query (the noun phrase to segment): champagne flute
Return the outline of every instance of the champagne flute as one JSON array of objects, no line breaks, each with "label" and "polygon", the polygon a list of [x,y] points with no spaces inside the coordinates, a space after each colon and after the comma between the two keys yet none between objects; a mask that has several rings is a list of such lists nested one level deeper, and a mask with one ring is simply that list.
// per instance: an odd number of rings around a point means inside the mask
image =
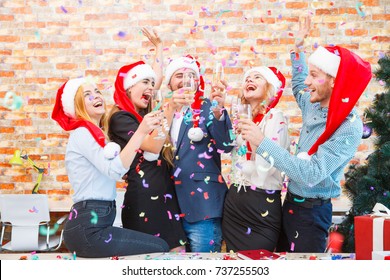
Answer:
[{"label": "champagne flute", "polygon": [[[241,100],[239,99],[240,102],[237,104],[237,108],[238,116],[239,120],[247,119],[252,120],[252,110],[250,104],[246,103],[241,103]],[[245,146],[244,150],[240,148],[239,153],[242,153],[242,155],[246,153],[252,153],[248,150],[247,145],[246,143],[241,146],[243,147]]]},{"label": "champagne flute", "polygon": [[219,84],[217,83],[224,79],[224,69],[222,63],[218,62],[215,65],[213,73],[213,81],[212,81],[214,85]]},{"label": "champagne flute", "polygon": [[228,96],[227,100],[230,105],[229,111],[229,115],[232,122],[232,130],[228,131],[230,132],[230,136],[231,142],[228,144],[231,146],[236,146],[237,144],[236,137],[237,139],[238,119],[238,110],[239,98],[236,96]]},{"label": "champagne flute", "polygon": [[[162,110],[163,102],[164,97],[162,91],[159,89],[154,89],[151,101],[151,105],[152,111]],[[153,138],[155,139],[165,139],[165,135],[166,136],[162,130],[162,126],[158,128],[158,133],[156,137]]]},{"label": "champagne flute", "polygon": [[183,75],[183,88],[185,88],[186,89],[184,93],[189,94],[195,94],[197,90],[197,83],[196,85],[194,74],[191,72],[185,72]]},{"label": "champagne flute", "polygon": [[[212,85],[216,85],[222,80],[224,80],[224,68],[221,62],[216,62],[213,72],[213,74]],[[218,108],[220,108],[219,104],[214,100],[212,102],[212,106]],[[224,97],[226,97],[226,91],[223,92]]]},{"label": "champagne flute", "polygon": [[[197,90],[197,84],[195,80],[195,74],[191,72],[187,72],[183,73],[183,86],[184,94],[190,94],[194,97],[195,94]],[[193,99],[192,99],[189,105],[190,108],[189,109],[191,113],[192,115],[193,113],[193,109],[191,108],[191,104],[193,101]],[[188,101],[190,101],[186,99],[188,98],[185,99]]]},{"label": "champagne flute", "polygon": [[241,119],[252,119],[252,110],[250,104],[243,103],[239,103],[237,104],[238,118]]}]

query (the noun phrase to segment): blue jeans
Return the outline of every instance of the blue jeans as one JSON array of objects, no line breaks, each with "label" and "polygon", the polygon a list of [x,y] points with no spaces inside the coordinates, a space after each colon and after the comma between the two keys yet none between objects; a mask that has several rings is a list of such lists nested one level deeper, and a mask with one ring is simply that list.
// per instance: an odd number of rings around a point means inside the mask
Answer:
[{"label": "blue jeans", "polygon": [[220,252],[221,250],[222,237],[221,222],[221,218],[214,218],[192,223],[183,220],[183,227],[188,239],[191,252]]},{"label": "blue jeans", "polygon": [[75,252],[77,256],[94,258],[97,257],[103,257],[120,256],[158,252],[165,252],[169,251],[169,246],[163,239],[144,233],[122,228],[112,226],[116,215],[116,208],[115,201],[86,200],[77,203],[73,205],[64,229],[64,242],[66,246],[71,252]]}]

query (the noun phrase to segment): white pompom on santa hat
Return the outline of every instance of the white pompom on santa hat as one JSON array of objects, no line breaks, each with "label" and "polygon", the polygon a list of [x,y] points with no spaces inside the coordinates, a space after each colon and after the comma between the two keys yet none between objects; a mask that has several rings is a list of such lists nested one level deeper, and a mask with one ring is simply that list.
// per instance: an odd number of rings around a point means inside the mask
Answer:
[{"label": "white pompom on santa hat", "polygon": [[126,90],[137,83],[138,82],[144,79],[152,78],[150,79],[156,80],[156,75],[154,71],[150,65],[141,63],[143,64],[133,64],[134,66],[127,73],[125,79],[124,77],[123,86],[125,90]]},{"label": "white pompom on santa hat", "polygon": [[321,46],[319,46],[313,54],[309,57],[308,62],[309,63],[319,68],[319,69],[333,77],[336,77],[340,63],[341,59],[339,55],[338,55],[333,52],[328,51],[327,49]]}]

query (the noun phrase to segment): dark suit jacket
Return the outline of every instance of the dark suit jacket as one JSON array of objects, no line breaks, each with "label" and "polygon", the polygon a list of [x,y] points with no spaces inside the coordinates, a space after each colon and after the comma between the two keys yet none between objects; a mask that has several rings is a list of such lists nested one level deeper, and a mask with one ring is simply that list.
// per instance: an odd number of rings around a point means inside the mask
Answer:
[{"label": "dark suit jacket", "polygon": [[226,110],[224,110],[224,120],[220,121],[214,118],[210,121],[210,101],[208,100],[202,104],[199,126],[207,136],[203,138],[200,142],[191,142],[187,135],[189,129],[194,126],[192,122],[187,124],[183,121],[180,128],[175,155],[174,162],[175,166],[173,170],[175,185],[181,212],[185,214],[184,219],[189,222],[195,222],[210,218],[222,217],[222,213],[224,200],[227,190],[227,186],[221,174],[221,152],[230,152],[233,147],[227,144],[231,143],[230,134],[229,130],[233,128]]}]

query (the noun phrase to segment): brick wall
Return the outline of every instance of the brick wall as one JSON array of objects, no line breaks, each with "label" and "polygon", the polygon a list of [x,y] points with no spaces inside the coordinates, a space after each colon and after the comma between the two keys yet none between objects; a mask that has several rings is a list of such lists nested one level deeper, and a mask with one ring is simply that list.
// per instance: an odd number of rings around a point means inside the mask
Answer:
[{"label": "brick wall", "polygon": [[[152,63],[151,46],[139,31],[141,27],[155,27],[164,41],[164,64],[177,55],[190,53],[198,56],[207,81],[210,80],[214,61],[219,60],[226,64],[225,72],[232,89],[228,94],[236,95],[244,71],[254,65],[275,65],[286,75],[289,81],[280,106],[290,118],[290,131],[294,141],[299,135],[301,115],[291,94],[289,51],[293,45],[299,15],[313,14],[313,25],[306,52],[311,53],[316,45],[339,44],[351,49],[372,63],[374,70],[380,56],[389,51],[390,43],[389,0],[345,1],[279,1],[217,0],[213,1],[163,0],[140,1],[108,0],[0,0],[0,7],[0,179],[1,192],[30,192],[38,175],[26,162],[25,167],[12,167],[8,163],[15,149],[24,149],[36,163],[46,169],[41,185],[40,192],[59,196],[71,194],[71,187],[67,178],[64,162],[64,154],[68,136],[50,117],[57,89],[68,79],[84,75],[95,75],[108,103],[112,104],[113,85],[117,70],[123,65],[140,59]],[[383,87],[373,79],[358,103],[360,112],[369,106],[375,94],[383,91]],[[373,148],[374,135],[361,143],[353,163],[362,163]],[[20,109],[10,110],[4,100],[9,90],[22,98],[23,104]],[[227,158],[224,162],[224,174],[228,174],[229,164]]]}]

